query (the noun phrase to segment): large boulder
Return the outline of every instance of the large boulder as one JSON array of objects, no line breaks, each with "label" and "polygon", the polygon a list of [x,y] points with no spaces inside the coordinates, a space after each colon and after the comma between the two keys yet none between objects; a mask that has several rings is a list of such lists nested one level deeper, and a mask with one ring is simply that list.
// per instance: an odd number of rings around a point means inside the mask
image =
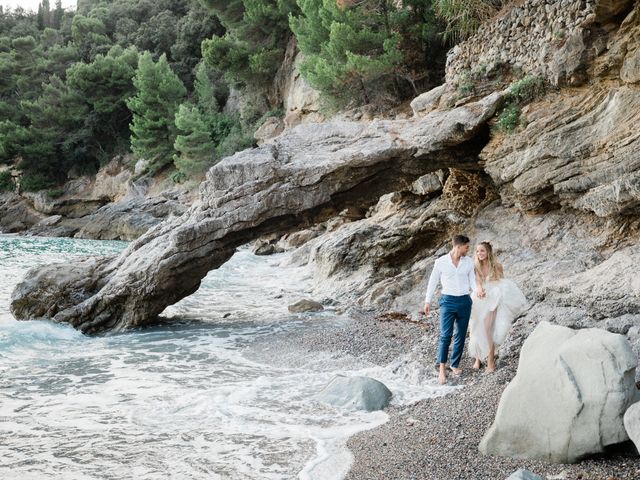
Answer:
[{"label": "large boulder", "polygon": [[337,376],[316,396],[319,401],[340,407],[358,410],[371,411],[382,410],[388,405],[392,397],[392,392],[382,383],[372,378],[360,376],[351,377],[341,376]]},{"label": "large boulder", "polygon": [[523,459],[539,459],[556,463],[571,463],[591,454],[602,452],[606,446],[622,442],[628,439],[623,423],[623,414],[636,399],[635,370],[637,359],[624,336],[597,329],[575,330],[543,322],[534,331],[523,346],[516,376],[503,392],[494,422],[480,443],[480,452]]}]

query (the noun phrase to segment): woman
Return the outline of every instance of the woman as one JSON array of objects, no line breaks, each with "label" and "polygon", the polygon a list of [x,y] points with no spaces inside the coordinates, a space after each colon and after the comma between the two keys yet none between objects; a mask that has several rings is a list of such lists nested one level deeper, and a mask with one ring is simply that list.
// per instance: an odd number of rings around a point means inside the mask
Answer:
[{"label": "woman", "polygon": [[486,373],[495,371],[495,347],[502,344],[514,319],[523,313],[527,305],[526,298],[514,282],[504,278],[504,270],[494,254],[492,244],[486,240],[477,246],[474,258],[476,281],[476,291],[473,296],[473,302],[470,320],[471,334],[469,348],[469,354],[476,358],[473,368],[477,369],[481,368],[482,360],[487,359]]}]

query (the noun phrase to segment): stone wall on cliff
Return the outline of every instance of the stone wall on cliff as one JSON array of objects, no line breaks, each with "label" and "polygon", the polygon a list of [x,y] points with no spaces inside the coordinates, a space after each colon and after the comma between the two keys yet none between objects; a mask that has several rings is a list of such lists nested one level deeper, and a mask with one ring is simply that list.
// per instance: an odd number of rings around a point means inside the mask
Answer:
[{"label": "stone wall on cliff", "polygon": [[554,85],[569,85],[583,83],[586,79],[584,70],[587,63],[605,47],[602,43],[594,42],[602,32],[610,31],[613,24],[620,21],[619,16],[630,9],[634,1],[628,0],[605,1],[599,0],[527,0],[508,3],[496,17],[484,23],[472,38],[454,47],[448,55],[446,71],[446,83],[450,85],[461,85],[469,75],[490,73],[505,66],[528,74],[541,76]]}]

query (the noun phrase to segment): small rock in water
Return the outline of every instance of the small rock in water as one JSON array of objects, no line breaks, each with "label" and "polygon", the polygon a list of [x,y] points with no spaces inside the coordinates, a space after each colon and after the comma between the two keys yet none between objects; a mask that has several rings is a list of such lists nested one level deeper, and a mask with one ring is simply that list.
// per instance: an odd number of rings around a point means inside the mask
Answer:
[{"label": "small rock in water", "polygon": [[323,305],[317,302],[307,299],[303,299],[293,304],[288,306],[289,312],[293,313],[312,312],[316,312],[324,310]]},{"label": "small rock in water", "polygon": [[338,375],[316,396],[318,400],[331,405],[358,410],[373,411],[384,409],[389,403],[392,397],[391,391],[382,383],[372,378],[360,376],[349,377]]},{"label": "small rock in water", "polygon": [[544,478],[529,471],[525,469],[519,469],[508,477],[506,480],[544,480]]}]

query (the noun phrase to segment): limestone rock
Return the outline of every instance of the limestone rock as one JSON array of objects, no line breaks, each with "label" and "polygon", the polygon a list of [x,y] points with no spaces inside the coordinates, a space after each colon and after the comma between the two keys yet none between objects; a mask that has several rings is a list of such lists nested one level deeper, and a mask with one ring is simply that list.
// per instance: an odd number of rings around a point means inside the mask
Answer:
[{"label": "limestone rock", "polygon": [[294,313],[314,312],[318,312],[324,310],[323,304],[310,300],[306,299],[302,299],[288,306],[289,312]]},{"label": "limestone rock", "polygon": [[480,442],[480,452],[523,459],[539,459],[556,463],[572,463],[588,455],[602,452],[605,447],[628,440],[623,424],[623,414],[636,399],[635,374],[637,359],[625,337],[597,329],[574,330],[542,322],[523,345],[516,376],[503,392],[493,424]]},{"label": "limestone rock", "polygon": [[47,215],[41,213],[33,209],[32,205],[27,200],[12,192],[0,193],[0,232],[7,233],[15,233],[23,231],[31,227],[44,219]]},{"label": "limestone rock", "polygon": [[310,228],[284,235],[279,243],[285,251],[286,250],[297,248],[316,238],[325,231],[325,227],[321,226]]},{"label": "limestone rock", "polygon": [[633,442],[638,450],[640,452],[640,400],[629,407],[625,413],[624,418],[624,425],[627,433],[629,437]]},{"label": "limestone rock", "polygon": [[640,49],[636,49],[625,56],[623,64],[620,72],[620,76],[623,81],[627,83],[636,83],[640,81]]},{"label": "limestone rock", "polygon": [[83,219],[82,226],[74,237],[107,240],[133,240],[141,236],[151,228],[157,225],[170,216],[180,216],[186,211],[186,207],[178,202],[159,197],[147,198],[132,198],[119,202],[106,205]]},{"label": "limestone rock", "polygon": [[301,64],[304,60],[304,54],[298,51],[293,64],[293,69],[288,78],[285,85],[283,94],[285,114],[285,124],[289,129],[301,123],[312,122],[319,122],[324,120],[323,116],[320,112],[320,93],[312,87],[301,74],[299,69]]},{"label": "limestone rock", "polygon": [[610,90],[590,87],[570,96],[554,95],[538,106],[522,133],[491,142],[480,155],[485,161],[485,168],[496,184],[502,187],[503,196],[513,198],[522,208],[536,212],[548,211],[553,206],[564,206],[593,213],[605,217],[631,212],[640,205],[640,160],[636,154],[640,146],[640,137],[637,132],[637,126],[640,121],[640,91],[624,86]]},{"label": "limestone rock", "polygon": [[96,198],[74,197],[65,196],[58,198],[51,198],[48,193],[44,191],[38,192],[26,192],[22,195],[29,199],[32,203],[34,209],[39,212],[49,216],[54,215],[61,215],[68,218],[79,218],[92,213],[109,202],[109,198]]},{"label": "limestone rock", "polygon": [[334,406],[357,410],[371,411],[382,410],[388,405],[392,397],[392,392],[382,383],[372,378],[359,376],[354,377],[336,376],[316,397],[319,401],[330,404]]},{"label": "limestone rock", "polygon": [[274,117],[269,117],[258,129],[254,134],[254,137],[257,141],[257,145],[262,145],[267,142],[271,140],[281,134],[284,130],[284,123],[281,119]]},{"label": "limestone rock", "polygon": [[544,478],[525,469],[519,469],[512,474],[505,480],[544,480]]},{"label": "limestone rock", "polygon": [[438,172],[436,173],[431,173],[423,176],[414,181],[411,187],[411,191],[418,195],[428,195],[441,190],[443,186],[444,172]]},{"label": "limestone rock", "polygon": [[431,90],[420,95],[413,100],[410,105],[415,116],[423,116],[437,108],[441,98],[447,89],[447,84],[443,84]]},{"label": "limestone rock", "polygon": [[125,161],[130,160],[126,157],[117,157],[99,170],[96,176],[90,195],[95,198],[107,198],[112,202],[116,202],[124,199],[128,192],[129,188],[129,183],[132,177],[132,173],[129,169],[125,167]]},{"label": "limestone rock", "polygon": [[275,234],[271,234],[260,238],[255,241],[252,248],[252,253],[256,255],[271,255],[277,253],[281,253],[285,250],[282,246],[278,245],[279,235]]},{"label": "limestone rock", "polygon": [[[207,272],[228,260],[237,247],[262,234],[289,229],[305,223],[327,205],[339,211],[350,205],[360,206],[370,204],[384,194],[407,186],[420,176],[455,164],[457,168],[474,165],[477,146],[466,143],[479,132],[503,101],[503,95],[499,92],[453,110],[433,112],[418,120],[375,121],[369,124],[351,122],[299,125],[267,145],[237,153],[213,166],[200,188],[201,200],[180,217],[153,227],[120,254],[107,261],[78,263],[72,267],[50,266],[31,271],[13,293],[11,310],[17,319],[39,318],[43,311],[56,321],[69,323],[87,333],[149,324],[169,305],[194,292]],[[66,270],[69,278],[52,294],[43,292],[61,270]]]}]

